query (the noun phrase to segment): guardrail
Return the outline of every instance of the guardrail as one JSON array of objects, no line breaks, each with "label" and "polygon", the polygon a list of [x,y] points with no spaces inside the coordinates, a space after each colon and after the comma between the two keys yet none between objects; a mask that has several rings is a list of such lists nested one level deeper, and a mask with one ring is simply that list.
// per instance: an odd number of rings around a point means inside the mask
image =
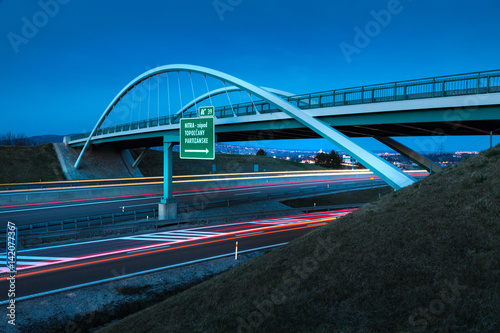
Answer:
[{"label": "guardrail", "polygon": [[[442,97],[494,93],[500,92],[500,70],[489,71],[443,76],[412,80],[399,81],[387,83],[361,86],[297,95],[283,98],[288,102],[302,109],[308,109],[384,102]],[[226,118],[235,116],[254,115],[258,113],[273,113],[282,111],[267,102],[259,101],[251,103],[241,103],[228,106],[216,107],[215,112],[216,118]],[[133,122],[125,124],[99,129],[95,135],[109,134],[144,128],[178,123],[180,118],[172,115]],[[91,134],[89,132],[71,136],[70,141],[86,138]],[[197,117],[197,110],[183,113],[183,117]]]},{"label": "guardrail", "polygon": [[[27,225],[18,225],[18,232],[20,236],[31,235],[63,234],[88,230],[95,233],[99,233],[104,229],[117,229],[117,233],[121,233],[119,228],[130,229],[136,228],[149,229],[156,229],[167,226],[186,224],[199,224],[203,221],[212,220],[218,220],[225,221],[229,215],[233,220],[236,216],[240,217],[248,215],[255,216],[259,213],[237,214],[218,216],[197,216],[191,213],[202,211],[209,208],[228,207],[240,203],[257,202],[265,200],[290,199],[310,197],[349,191],[375,188],[388,186],[381,180],[374,180],[367,184],[355,184],[331,186],[327,185],[322,189],[310,189],[290,191],[268,195],[251,195],[231,199],[208,202],[202,202],[191,205],[180,205],[177,213],[190,215],[189,217],[172,220],[157,220],[158,215],[156,209],[149,209],[125,211],[117,213],[106,214],[38,223]],[[304,211],[304,207],[295,209],[280,210],[279,213],[295,210],[300,210]],[[5,234],[5,230],[0,229],[0,235]],[[316,207],[307,207],[308,210],[316,209]],[[268,214],[271,212],[262,212]]]}]

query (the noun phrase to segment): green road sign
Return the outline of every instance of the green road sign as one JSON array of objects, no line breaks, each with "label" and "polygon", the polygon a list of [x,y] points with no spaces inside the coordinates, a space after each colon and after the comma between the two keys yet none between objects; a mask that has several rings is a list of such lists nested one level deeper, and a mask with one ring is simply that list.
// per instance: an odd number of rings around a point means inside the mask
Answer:
[{"label": "green road sign", "polygon": [[215,107],[213,106],[209,106],[207,107],[199,107],[198,112],[199,110],[199,117],[213,117],[215,114]]},{"label": "green road sign", "polygon": [[214,117],[205,117],[203,118],[182,118],[180,121],[180,159],[209,159],[213,160],[215,157],[215,136]]}]

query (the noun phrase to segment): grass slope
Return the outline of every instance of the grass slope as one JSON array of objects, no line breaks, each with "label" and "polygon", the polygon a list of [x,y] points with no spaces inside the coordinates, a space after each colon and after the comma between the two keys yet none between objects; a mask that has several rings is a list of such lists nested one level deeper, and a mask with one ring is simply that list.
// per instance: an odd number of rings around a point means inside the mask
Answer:
[{"label": "grass slope", "polygon": [[128,317],[106,328],[104,332],[381,332],[500,332],[500,189],[500,147],[497,146],[444,171],[365,206],[355,212],[290,243],[209,280],[154,306]]},{"label": "grass slope", "polygon": [[52,144],[48,143],[38,146],[0,146],[0,183],[36,182],[40,181],[53,181],[66,180],[64,176]]},{"label": "grass slope", "polygon": [[[254,172],[254,165],[259,164],[259,171],[265,170],[269,172],[276,171],[322,170],[323,168],[319,166],[288,161],[265,156],[245,155],[216,154],[215,160],[187,160],[179,158],[179,153],[173,152],[173,175],[180,175],[208,174],[212,172],[212,165],[216,164],[216,173],[241,173]],[[139,168],[142,174],[147,177],[163,175],[163,152],[155,150],[148,151],[139,165]],[[139,156],[140,150],[136,149],[131,151],[134,157]]]}]

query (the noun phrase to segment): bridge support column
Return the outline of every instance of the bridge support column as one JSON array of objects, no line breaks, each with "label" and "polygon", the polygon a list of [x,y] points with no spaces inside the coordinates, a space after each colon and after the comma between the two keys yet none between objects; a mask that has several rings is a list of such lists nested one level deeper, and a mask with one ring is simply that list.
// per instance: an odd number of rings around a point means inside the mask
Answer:
[{"label": "bridge support column", "polygon": [[392,139],[388,137],[376,137],[377,140],[399,153],[413,162],[417,164],[431,173],[434,173],[442,171],[442,167],[423,156],[419,154],[415,151],[406,146],[405,146],[397,141]]},{"label": "bridge support column", "polygon": [[159,205],[159,220],[175,219],[177,216],[177,204],[172,194],[172,150],[174,144],[168,141],[164,137],[164,185],[163,196]]}]

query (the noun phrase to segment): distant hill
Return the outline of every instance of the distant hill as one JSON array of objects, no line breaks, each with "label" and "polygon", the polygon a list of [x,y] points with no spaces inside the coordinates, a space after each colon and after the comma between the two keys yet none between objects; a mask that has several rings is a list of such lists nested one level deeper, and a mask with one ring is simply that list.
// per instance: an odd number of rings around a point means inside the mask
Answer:
[{"label": "distant hill", "polygon": [[500,332],[500,159],[500,145],[426,178],[411,186],[385,196],[288,244],[254,259],[103,329],[102,332],[390,332]]},{"label": "distant hill", "polygon": [[30,137],[30,139],[35,140],[39,145],[47,143],[50,143],[63,142],[64,135],[42,135],[40,136],[34,136]]}]

